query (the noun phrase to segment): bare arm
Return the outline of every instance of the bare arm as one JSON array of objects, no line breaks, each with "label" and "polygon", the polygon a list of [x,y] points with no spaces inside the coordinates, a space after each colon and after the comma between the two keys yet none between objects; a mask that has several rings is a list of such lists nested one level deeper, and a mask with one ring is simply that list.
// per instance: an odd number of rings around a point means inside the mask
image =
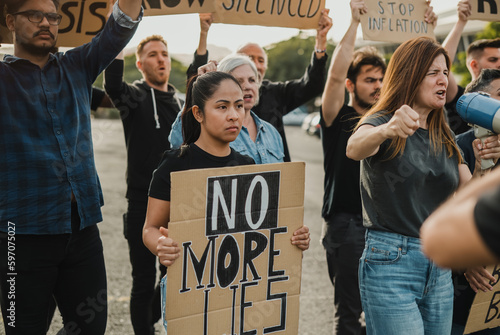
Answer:
[{"label": "bare arm", "polygon": [[323,119],[327,127],[331,125],[337,116],[344,103],[345,91],[345,81],[350,63],[352,62],[355,44],[356,34],[360,22],[361,14],[367,13],[367,9],[364,0],[352,0],[350,4],[352,17],[350,26],[341,41],[336,47],[330,67],[322,98],[322,107]]},{"label": "bare arm", "polygon": [[500,168],[489,174],[472,182],[436,210],[423,224],[420,231],[423,252],[439,266],[454,268],[461,268],[498,262],[498,260],[485,245],[476,226],[474,218],[474,210],[479,197],[485,192],[492,190],[500,185]]},{"label": "bare arm", "polygon": [[389,121],[389,122],[375,127],[368,124],[361,125],[357,130],[349,139],[347,146],[346,153],[347,157],[358,161],[376,154],[384,140],[391,139],[398,137],[406,138],[414,134],[414,133],[419,127],[419,117],[418,113],[408,106],[404,105],[397,110]]},{"label": "bare arm", "polygon": [[168,226],[170,211],[170,202],[149,197],[146,218],[143,230],[143,241],[145,245],[151,252],[159,257],[160,263],[165,266],[169,266],[180,256],[180,249],[175,241],[168,237]]},{"label": "bare arm", "polygon": [[213,23],[213,17],[212,13],[201,13],[199,14],[200,22],[200,31],[199,44],[197,49],[196,52],[198,55],[205,55],[207,52],[207,46],[208,32],[212,23]]},{"label": "bare arm", "polygon": [[[450,58],[451,62],[454,60],[463,31],[468,21],[468,18],[471,14],[471,8],[469,0],[460,0],[457,6],[458,17],[458,21],[448,35],[443,43],[443,48],[447,51]],[[449,82],[446,97],[447,103],[451,102],[455,97],[458,91],[458,86],[454,77],[450,72],[449,78]]]},{"label": "bare arm", "polygon": [[[317,33],[315,46],[315,50],[326,50],[327,44],[327,35],[332,26],[332,20],[329,16],[329,9],[322,9],[321,16],[318,23]],[[325,52],[315,52],[315,58],[319,59],[325,56]]]}]

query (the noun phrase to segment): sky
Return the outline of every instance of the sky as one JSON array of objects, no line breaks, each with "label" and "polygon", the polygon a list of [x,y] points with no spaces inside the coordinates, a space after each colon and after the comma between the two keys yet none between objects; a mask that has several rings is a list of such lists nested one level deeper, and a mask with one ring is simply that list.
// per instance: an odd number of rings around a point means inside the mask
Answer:
[{"label": "sky", "polygon": [[[170,54],[187,53],[192,54],[198,46],[200,28],[198,14],[184,14],[158,17],[145,17],[134,37],[128,47],[135,47],[141,39],[154,33],[161,34],[168,42]],[[269,27],[242,25],[233,25],[216,23],[211,26],[208,36],[208,43],[235,51],[239,46],[247,42],[255,42],[263,46],[288,39],[298,34],[299,30],[291,28]],[[337,42],[342,38],[350,23],[350,13],[349,0],[326,0],[326,8],[330,8],[330,15],[333,20],[333,26],[328,35],[328,39],[332,39]],[[436,13],[455,8],[459,0],[433,0],[432,5]],[[316,30],[307,30],[308,33],[315,36]]]}]

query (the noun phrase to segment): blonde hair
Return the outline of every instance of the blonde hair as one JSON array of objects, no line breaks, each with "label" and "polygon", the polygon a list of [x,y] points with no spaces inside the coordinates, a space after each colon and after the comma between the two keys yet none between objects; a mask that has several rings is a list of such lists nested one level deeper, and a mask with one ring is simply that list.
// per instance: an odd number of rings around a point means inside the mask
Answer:
[{"label": "blonde hair", "polygon": [[157,41],[161,42],[168,48],[167,42],[164,39],[161,35],[152,35],[150,36],[149,36],[140,41],[137,47],[136,52],[136,58],[139,59],[139,57],[143,50],[146,44],[152,41]]}]

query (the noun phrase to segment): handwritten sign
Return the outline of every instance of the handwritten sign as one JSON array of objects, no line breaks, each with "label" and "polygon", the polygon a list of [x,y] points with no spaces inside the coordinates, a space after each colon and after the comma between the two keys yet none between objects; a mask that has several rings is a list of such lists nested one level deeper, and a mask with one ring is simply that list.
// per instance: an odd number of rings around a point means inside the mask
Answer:
[{"label": "handwritten sign", "polygon": [[392,42],[401,42],[420,36],[426,36],[434,38],[434,27],[425,22],[424,17],[427,7],[426,0],[402,0],[398,1],[384,0],[364,0],[368,8],[368,13],[361,16],[361,22],[363,34],[363,38],[366,40]]},{"label": "handwritten sign", "polygon": [[[192,13],[214,13],[214,22],[237,24],[250,24],[268,26],[291,27],[302,29],[316,29],[322,10],[325,6],[325,0],[143,0],[144,16],[151,16]],[[60,3],[59,12],[63,17],[60,25],[57,46],[75,47],[88,42],[104,28],[108,11],[108,0],[62,0]],[[0,15],[0,43],[12,43],[12,33],[6,28],[4,15]]]},{"label": "handwritten sign", "polygon": [[500,286],[498,283],[500,280],[500,264],[488,267],[487,269],[497,281],[492,285],[494,290],[486,292],[479,291],[476,295],[472,306],[471,307],[465,330],[465,334],[467,334],[485,329],[499,327],[500,325]]},{"label": "handwritten sign", "polygon": [[500,0],[470,0],[471,10],[472,13],[469,19],[488,21],[494,21],[492,22],[500,21]]},{"label": "handwritten sign", "polygon": [[321,10],[325,8],[325,0],[216,0],[217,4],[213,22],[236,24],[287,27],[302,29],[316,29],[321,15]]},{"label": "handwritten sign", "polygon": [[[107,19],[108,7],[108,0],[61,0],[59,8],[59,12],[63,17],[59,29],[59,33],[57,45],[67,47],[75,47],[88,42],[103,29]],[[215,12],[215,4],[214,0],[143,0],[144,15],[149,16],[173,14]],[[6,27],[4,16],[0,21],[0,36],[4,43],[12,43],[12,35]]]},{"label": "handwritten sign", "polygon": [[299,302],[302,252],[289,242],[293,232],[303,225],[304,179],[304,163],[282,163],[178,172],[172,174],[171,219],[169,226],[169,234],[181,247],[181,255],[168,270],[166,301],[165,311],[169,335],[200,334],[298,334]]}]

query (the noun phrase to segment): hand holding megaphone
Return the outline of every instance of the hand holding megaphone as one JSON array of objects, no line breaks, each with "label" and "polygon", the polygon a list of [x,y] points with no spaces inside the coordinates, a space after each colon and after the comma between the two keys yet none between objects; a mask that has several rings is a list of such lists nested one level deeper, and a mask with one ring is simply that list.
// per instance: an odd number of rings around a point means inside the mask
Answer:
[{"label": "hand holding megaphone", "polygon": [[495,164],[494,159],[498,159],[498,137],[495,135],[500,133],[500,101],[489,97],[489,94],[481,92],[482,93],[466,93],[457,101],[457,112],[464,120],[473,126],[475,137],[482,142],[474,141],[474,152],[476,157],[481,157],[481,170],[492,168]]}]

